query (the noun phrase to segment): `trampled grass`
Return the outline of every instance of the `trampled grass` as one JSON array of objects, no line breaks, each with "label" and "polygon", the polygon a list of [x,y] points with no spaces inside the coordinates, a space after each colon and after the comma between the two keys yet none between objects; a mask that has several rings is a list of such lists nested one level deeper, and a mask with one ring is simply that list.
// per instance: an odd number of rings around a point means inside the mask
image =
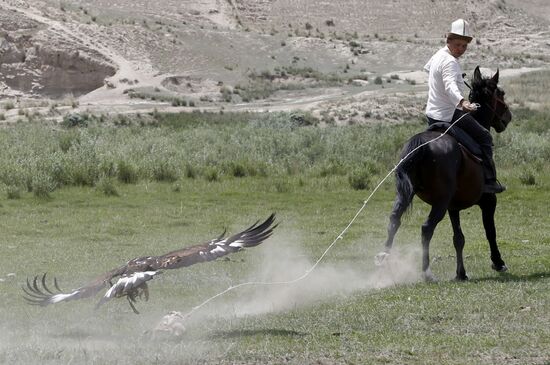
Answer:
[{"label": "trampled grass", "polygon": [[[462,213],[462,225],[466,236],[465,263],[470,282],[453,283],[455,267],[450,224],[446,218],[439,226],[431,244],[432,269],[441,282],[427,285],[419,280],[419,233],[429,209],[418,200],[398,232],[394,264],[379,270],[372,258],[381,249],[394,194],[391,179],[383,185],[356,222],[305,280],[294,285],[250,286],[239,288],[201,308],[185,323],[187,330],[182,337],[152,339],[149,330],[170,310],[185,312],[229,287],[242,282],[291,280],[304,274],[338,236],[364,202],[374,184],[394,165],[399,143],[421,125],[339,128],[298,127],[281,119],[258,119],[231,126],[202,124],[148,127],[144,128],[93,126],[86,129],[59,130],[36,125],[21,125],[1,130],[3,149],[0,162],[32,179],[34,168],[47,173],[46,161],[62,161],[67,169],[90,159],[100,171],[94,183],[58,183],[48,198],[37,196],[23,187],[16,198],[1,195],[0,288],[0,363],[20,364],[281,363],[547,364],[550,358],[550,264],[548,160],[540,157],[547,151],[547,135],[513,126],[496,140],[500,176],[510,189],[499,197],[496,219],[500,249],[510,271],[503,275],[492,271],[478,208]],[[150,283],[151,300],[137,303],[142,315],[134,315],[124,300],[113,301],[95,311],[95,300],[65,303],[45,308],[28,306],[21,296],[26,277],[47,272],[58,277],[63,290],[74,288],[133,257],[161,253],[216,237],[226,226],[231,233],[267,216],[276,211],[280,225],[266,243],[223,260],[164,273]],[[130,184],[115,179],[111,183],[119,195],[109,195],[95,185],[106,175],[108,163],[122,158],[139,172]],[[178,179],[157,181],[147,168],[164,157],[173,162]],[[240,157],[256,168],[263,160],[266,172],[234,177],[222,162],[233,162]],[[371,186],[364,191],[351,188],[347,171],[363,167],[371,171]],[[199,173],[193,178],[185,177],[187,163],[201,169],[201,160],[220,173],[220,178],[210,181]],[[59,134],[71,134],[80,146],[59,147]],[[522,183],[522,170],[531,167],[535,184]],[[529,147],[532,142],[521,165],[512,151]],[[9,161],[22,156],[31,156],[15,165]],[[82,171],[96,171],[92,162]]]}]

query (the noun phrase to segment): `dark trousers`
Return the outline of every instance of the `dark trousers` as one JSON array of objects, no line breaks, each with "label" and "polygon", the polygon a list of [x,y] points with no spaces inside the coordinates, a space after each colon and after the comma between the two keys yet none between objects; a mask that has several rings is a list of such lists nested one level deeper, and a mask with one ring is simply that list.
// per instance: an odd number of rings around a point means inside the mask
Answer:
[{"label": "dark trousers", "polygon": [[[470,135],[480,146],[483,156],[483,163],[486,180],[492,180],[496,179],[496,172],[493,158],[492,137],[489,131],[476,121],[476,119],[470,114],[457,109],[452,118],[451,123],[455,122],[457,119],[462,118],[455,125]],[[429,126],[430,125],[437,122],[443,122],[427,117]]]}]

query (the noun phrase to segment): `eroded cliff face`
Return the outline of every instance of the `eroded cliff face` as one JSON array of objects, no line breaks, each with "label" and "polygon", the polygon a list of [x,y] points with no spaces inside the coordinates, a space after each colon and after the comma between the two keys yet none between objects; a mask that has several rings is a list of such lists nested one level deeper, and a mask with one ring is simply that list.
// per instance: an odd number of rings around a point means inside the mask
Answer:
[{"label": "eroded cliff face", "polygon": [[113,75],[117,70],[105,59],[101,56],[76,44],[72,44],[61,40],[51,40],[43,39],[40,34],[30,35],[4,32],[0,40],[0,82],[15,92],[54,98],[69,95],[78,96],[87,93],[104,85],[104,79]]}]

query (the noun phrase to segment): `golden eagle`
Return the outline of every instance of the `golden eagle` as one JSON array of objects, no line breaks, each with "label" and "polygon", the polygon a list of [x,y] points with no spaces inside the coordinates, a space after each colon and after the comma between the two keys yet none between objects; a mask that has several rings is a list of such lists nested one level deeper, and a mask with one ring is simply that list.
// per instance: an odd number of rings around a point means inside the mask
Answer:
[{"label": "golden eagle", "polygon": [[25,293],[24,297],[29,304],[44,306],[57,303],[92,297],[107,286],[109,287],[95,308],[114,298],[126,297],[133,311],[138,314],[134,304],[139,297],[148,300],[149,295],[147,282],[166,269],[174,269],[212,260],[239,251],[243,248],[257,246],[269,237],[277,225],[273,225],[275,218],[275,214],[271,214],[262,224],[258,221],[248,228],[229,237],[225,237],[225,230],[220,236],[205,243],[192,246],[170,252],[160,256],[150,256],[131,259],[125,264],[98,277],[90,283],[71,292],[65,293],[61,290],[55,277],[53,281],[54,286],[58,292],[54,292],[46,285],[46,274],[35,276],[32,282],[27,278],[26,286],[21,287]]}]

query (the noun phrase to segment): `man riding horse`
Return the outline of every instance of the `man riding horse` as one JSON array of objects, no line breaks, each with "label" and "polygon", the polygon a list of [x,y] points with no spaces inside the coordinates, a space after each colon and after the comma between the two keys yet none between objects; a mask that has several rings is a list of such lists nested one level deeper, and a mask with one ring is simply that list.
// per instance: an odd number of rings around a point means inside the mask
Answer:
[{"label": "man riding horse", "polygon": [[429,89],[426,114],[430,126],[436,123],[452,123],[461,118],[455,125],[464,131],[478,143],[480,147],[483,161],[482,163],[485,177],[484,193],[502,193],[506,188],[497,181],[495,165],[493,159],[492,137],[489,130],[480,125],[470,113],[476,110],[477,106],[464,99],[462,93],[465,85],[462,70],[458,60],[465,52],[472,39],[469,29],[469,25],[464,19],[458,19],[452,23],[451,30],[447,35],[447,45],[435,53],[424,67],[429,74]]}]

